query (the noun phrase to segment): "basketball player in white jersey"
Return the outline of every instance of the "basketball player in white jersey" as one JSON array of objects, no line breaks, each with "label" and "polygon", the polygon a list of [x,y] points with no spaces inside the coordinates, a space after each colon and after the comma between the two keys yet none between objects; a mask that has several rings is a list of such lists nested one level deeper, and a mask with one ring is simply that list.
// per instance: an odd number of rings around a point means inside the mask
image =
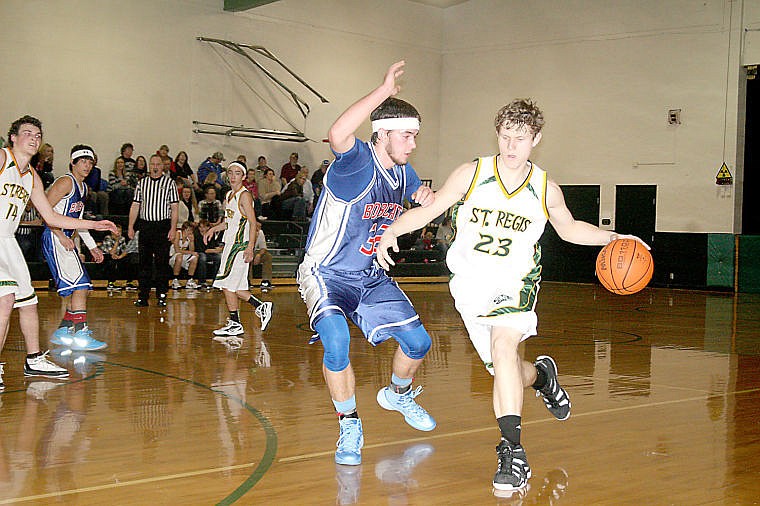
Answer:
[{"label": "basketball player in white jersey", "polygon": [[494,375],[493,406],[502,437],[497,449],[498,463],[492,486],[499,491],[524,488],[531,473],[520,439],[523,388],[530,385],[541,395],[547,408],[559,421],[569,418],[571,405],[568,394],[558,383],[556,362],[549,356],[539,356],[534,363],[523,360],[517,348],[520,342],[536,334],[537,318],[535,311],[541,271],[539,238],[549,220],[561,238],[569,242],[586,245],[604,245],[617,238],[628,237],[573,218],[565,203],[561,189],[543,170],[529,160],[532,149],[540,142],[544,119],[542,113],[532,100],[518,99],[503,107],[494,119],[500,154],[476,159],[455,169],[438,192],[433,206],[408,210],[385,231],[378,246],[378,262],[386,269],[393,263],[388,250],[398,251],[397,237],[424,226],[453,205],[454,238],[447,255],[447,264],[452,273],[450,289],[470,338],[489,372]]},{"label": "basketball player in white jersey", "polygon": [[[12,308],[19,307],[19,323],[25,342],[27,353],[23,368],[25,376],[40,376],[56,378],[68,378],[68,371],[56,365],[47,359],[48,352],[41,353],[39,342],[39,322],[37,310],[37,298],[31,283],[30,274],[14,235],[26,204],[30,199],[48,225],[68,229],[90,229],[115,231],[115,225],[109,221],[97,221],[81,220],[63,216],[54,212],[47,199],[40,178],[29,165],[29,161],[39,148],[42,137],[41,121],[33,117],[25,116],[12,123],[8,132],[9,146],[0,151],[0,352],[5,344]],[[2,379],[2,366],[0,363],[0,390],[4,387]]]},{"label": "basketball player in white jersey", "polygon": [[[92,337],[92,332],[87,324],[87,297],[93,286],[73,241],[72,236],[75,231],[46,227],[42,235],[42,250],[56,285],[58,294],[66,299],[66,312],[50,342],[80,351],[94,351],[106,348],[107,344]],[[94,167],[95,153],[89,145],[78,144],[71,149],[70,172],[59,178],[52,184],[47,193],[48,201],[57,213],[75,218],[81,218],[84,210],[88,189],[84,181]],[[80,238],[88,248],[95,263],[102,263],[104,258],[103,253],[87,230],[78,231]]]},{"label": "basketball player in white jersey", "polygon": [[253,260],[255,242],[250,238],[255,238],[257,233],[257,222],[253,206],[253,198],[243,184],[247,169],[239,162],[231,162],[226,172],[232,189],[227,192],[224,202],[225,208],[223,221],[210,229],[203,235],[206,243],[217,231],[224,230],[223,240],[224,244],[220,268],[212,286],[223,290],[229,315],[226,325],[214,331],[215,339],[222,341],[241,335],[244,331],[239,315],[239,299],[246,301],[255,307],[255,311],[261,320],[261,331],[265,330],[271,318],[273,306],[272,302],[263,302],[252,295],[249,290],[248,276],[249,264]]}]

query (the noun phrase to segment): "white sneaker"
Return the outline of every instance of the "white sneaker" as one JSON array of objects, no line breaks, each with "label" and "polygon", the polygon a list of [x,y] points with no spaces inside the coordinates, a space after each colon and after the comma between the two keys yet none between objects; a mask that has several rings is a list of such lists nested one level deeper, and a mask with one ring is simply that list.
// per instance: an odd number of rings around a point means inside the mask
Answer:
[{"label": "white sneaker", "polygon": [[226,336],[216,336],[212,339],[223,344],[229,351],[233,351],[237,350],[241,347],[243,343],[243,339],[239,337],[233,336]]},{"label": "white sneaker", "polygon": [[182,287],[178,279],[176,278],[172,281],[171,285],[171,289],[176,290],[178,290],[182,288]]},{"label": "white sneaker", "polygon": [[69,376],[69,372],[65,369],[60,367],[49,360],[47,358],[49,351],[47,351],[42,354],[31,359],[27,358],[24,362],[24,376],[38,376],[58,378],[66,378]]},{"label": "white sneaker", "polygon": [[63,384],[47,381],[33,381],[27,388],[27,395],[37,400],[44,401],[46,397],[47,392]]},{"label": "white sneaker", "polygon": [[259,307],[255,309],[255,313],[260,317],[261,321],[261,330],[264,331],[268,325],[268,324],[271,319],[273,311],[273,302],[263,302]]},{"label": "white sneaker", "polygon": [[185,287],[188,289],[196,289],[200,288],[200,285],[193,279],[189,279],[186,284]]},{"label": "white sneaker", "polygon": [[4,383],[2,377],[3,373],[3,369],[4,363],[2,362],[0,362],[0,391],[4,390]]},{"label": "white sneaker", "polygon": [[238,322],[228,319],[227,324],[223,327],[212,332],[216,336],[235,336],[240,335],[244,333],[244,329],[242,325]]}]

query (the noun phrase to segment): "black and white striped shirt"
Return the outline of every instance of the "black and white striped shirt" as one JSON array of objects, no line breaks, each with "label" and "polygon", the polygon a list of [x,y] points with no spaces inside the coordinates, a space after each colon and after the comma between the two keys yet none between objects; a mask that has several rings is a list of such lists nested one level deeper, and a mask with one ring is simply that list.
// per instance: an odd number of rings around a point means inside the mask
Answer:
[{"label": "black and white striped shirt", "polygon": [[154,179],[147,175],[138,181],[134,195],[133,201],[140,204],[139,213],[139,218],[148,221],[158,221],[171,219],[171,209],[170,204],[179,202],[178,192],[174,181],[164,173],[161,177]]}]

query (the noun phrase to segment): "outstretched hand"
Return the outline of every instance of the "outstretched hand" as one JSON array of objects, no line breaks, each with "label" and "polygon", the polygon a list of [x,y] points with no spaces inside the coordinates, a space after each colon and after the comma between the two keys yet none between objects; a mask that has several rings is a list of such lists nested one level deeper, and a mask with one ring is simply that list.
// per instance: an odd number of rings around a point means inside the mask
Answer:
[{"label": "outstretched hand", "polygon": [[395,63],[390,66],[385,76],[384,84],[389,90],[389,96],[394,96],[401,90],[400,85],[396,84],[396,79],[398,79],[404,72],[403,68],[405,64],[404,60]]},{"label": "outstretched hand", "polygon": [[114,233],[118,232],[114,223],[108,220],[94,221],[94,229],[100,231],[109,231]]},{"label": "outstretched hand", "polygon": [[399,251],[396,234],[391,229],[386,229],[381,237],[376,249],[377,261],[380,266],[386,271],[390,269],[390,267],[395,265],[395,263],[391,257],[389,250],[391,249],[395,252]]}]

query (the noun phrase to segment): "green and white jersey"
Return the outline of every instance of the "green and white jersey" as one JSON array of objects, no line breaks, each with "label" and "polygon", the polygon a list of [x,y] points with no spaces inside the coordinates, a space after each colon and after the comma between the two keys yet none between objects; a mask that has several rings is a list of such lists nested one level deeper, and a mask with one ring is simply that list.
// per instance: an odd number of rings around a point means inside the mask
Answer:
[{"label": "green and white jersey", "polygon": [[225,200],[225,219],[227,227],[224,233],[223,240],[224,244],[245,244],[246,247],[249,240],[249,225],[248,218],[240,208],[240,198],[244,192],[249,192],[243,185],[237,192],[230,190],[227,194]]},{"label": "green and white jersey", "polygon": [[14,237],[34,184],[34,176],[32,170],[28,168],[26,172],[22,173],[11,150],[3,147],[5,154],[5,162],[0,170],[0,237]]},{"label": "green and white jersey", "polygon": [[529,171],[523,183],[510,193],[499,177],[496,155],[478,159],[475,174],[466,195],[455,207],[452,219],[454,238],[447,255],[447,265],[453,274],[452,285],[462,286],[462,290],[454,294],[460,311],[476,317],[496,317],[511,313],[532,311],[535,305],[541,270],[540,262],[541,256],[538,241],[544,230],[548,217],[546,202],[547,176],[544,170],[529,161]]}]

